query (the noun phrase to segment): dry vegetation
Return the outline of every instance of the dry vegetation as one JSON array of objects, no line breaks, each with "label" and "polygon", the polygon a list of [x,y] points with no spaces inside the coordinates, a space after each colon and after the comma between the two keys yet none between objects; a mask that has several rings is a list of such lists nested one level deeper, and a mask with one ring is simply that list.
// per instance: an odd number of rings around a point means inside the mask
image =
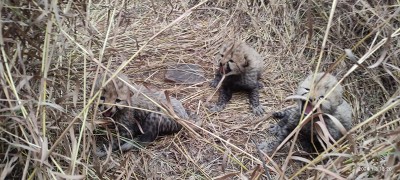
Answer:
[{"label": "dry vegetation", "polygon": [[[400,130],[399,126],[400,78],[399,41],[400,29],[400,2],[392,0],[309,1],[235,1],[221,0],[206,2],[196,1],[154,0],[132,1],[117,0],[73,1],[27,1],[5,0],[0,3],[1,19],[0,48],[0,179],[156,179],[258,179],[267,179],[269,174],[274,178],[313,178],[364,179],[369,177],[391,179],[399,178]],[[209,114],[204,101],[216,90],[209,87],[207,82],[195,85],[178,85],[164,81],[163,74],[169,65],[179,63],[193,63],[201,65],[204,69],[208,80],[213,79],[214,55],[223,41],[231,38],[242,39],[257,49],[265,58],[266,68],[263,75],[263,81],[266,86],[261,92],[261,102],[268,112],[278,110],[293,103],[284,101],[285,97],[291,95],[300,81],[312,71],[329,71],[338,76],[345,89],[345,97],[353,107],[354,127],[347,137],[338,142],[333,150],[312,156],[298,156],[288,153],[287,146],[276,154],[271,162],[265,153],[260,156],[254,143],[259,143],[268,140],[267,127],[276,120],[267,117],[259,118],[250,113],[247,97],[240,93],[235,95],[224,111],[218,114]],[[97,125],[102,119],[93,109],[98,100],[96,92],[92,92],[92,83],[98,72],[107,69],[114,72],[124,72],[137,83],[145,83],[154,88],[170,91],[172,95],[182,100],[185,107],[199,116],[201,128],[193,132],[187,128],[175,135],[161,138],[143,150],[124,153],[116,152],[104,160],[93,156],[94,135],[104,134]],[[268,173],[263,170],[262,161],[266,161]]]}]

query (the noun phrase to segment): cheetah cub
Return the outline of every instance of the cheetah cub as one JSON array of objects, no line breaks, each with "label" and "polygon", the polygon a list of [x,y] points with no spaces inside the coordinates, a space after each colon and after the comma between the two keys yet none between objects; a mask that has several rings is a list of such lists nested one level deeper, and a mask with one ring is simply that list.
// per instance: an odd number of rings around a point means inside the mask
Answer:
[{"label": "cheetah cub", "polygon": [[[159,107],[146,97],[148,97],[159,104],[167,104],[167,100],[163,92],[153,92],[143,86],[137,86],[132,84],[125,74],[120,74],[116,77],[102,88],[103,75],[99,77],[95,84],[95,89],[101,91],[99,109],[104,117],[108,117],[113,119],[121,136],[130,139],[135,138],[139,144],[144,145],[155,140],[159,136],[171,134],[178,132],[182,127],[182,126],[162,112],[161,108]],[[188,119],[188,115],[185,110],[180,101],[170,96],[170,102],[176,114],[181,118]],[[122,151],[126,151],[135,147],[132,143],[124,142],[121,140],[120,146]],[[107,145],[103,145],[96,150],[96,155],[101,156],[107,155],[103,148],[108,146]],[[112,143],[113,150],[118,149],[118,143]],[[135,89],[131,88],[123,82],[124,81],[132,85]],[[110,76],[106,75],[106,80],[110,78]]]},{"label": "cheetah cub", "polygon": [[259,81],[263,67],[264,67],[263,60],[260,54],[254,49],[245,43],[243,42],[229,42],[223,45],[216,57],[219,64],[219,69],[216,71],[215,78],[210,84],[211,87],[216,87],[219,83],[225,74],[225,78],[222,83],[220,90],[219,98],[217,104],[210,108],[210,111],[215,112],[223,110],[228,102],[231,98],[233,92],[240,91],[246,91],[248,94],[253,113],[259,116],[265,112],[262,106],[259,102],[259,94],[258,90],[263,86]]},{"label": "cheetah cub", "polygon": [[[313,79],[313,74],[309,75],[299,86],[296,95],[299,99],[297,101],[297,106],[287,108],[282,111],[273,113],[274,117],[281,120],[278,123],[270,127],[270,132],[277,136],[277,140],[271,144],[268,151],[271,152],[295,129],[298,124],[304,110],[303,119],[307,114],[316,113],[312,111],[317,102],[326,96],[326,95],[338,82],[336,78],[330,74],[324,73],[317,73],[314,82]],[[343,89],[341,85],[338,85],[320,105],[321,113],[333,115],[344,127],[347,130],[351,129],[352,125],[352,110],[350,105],[342,98]],[[315,150],[311,141],[311,135],[313,136],[314,144],[319,151],[322,147],[320,143],[318,143],[316,130],[312,130],[311,120],[301,129],[298,137],[303,149],[308,152],[314,152]],[[332,138],[336,140],[340,139],[343,135],[335,124],[327,115],[323,115],[326,126]],[[315,122],[319,121],[319,119],[316,115],[313,120]]]}]

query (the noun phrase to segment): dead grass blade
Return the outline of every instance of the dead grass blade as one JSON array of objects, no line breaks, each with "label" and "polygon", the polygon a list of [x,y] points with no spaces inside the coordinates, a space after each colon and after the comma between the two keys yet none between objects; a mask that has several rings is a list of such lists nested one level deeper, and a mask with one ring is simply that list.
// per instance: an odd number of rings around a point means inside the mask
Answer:
[{"label": "dead grass blade", "polygon": [[208,103],[219,89],[221,86],[225,78],[225,74],[224,74],[218,84],[216,88],[211,95],[207,98],[205,103],[208,104]]},{"label": "dead grass blade", "polygon": [[[228,155],[231,153],[229,149],[227,149],[224,154],[223,157],[221,167],[222,172],[225,173],[225,170],[227,166],[228,160]],[[229,140],[228,141],[229,143]]]},{"label": "dead grass blade", "polygon": [[314,125],[316,125],[314,131],[315,129],[315,133],[317,133],[319,138],[321,138],[324,143],[328,146],[332,146],[332,145],[329,141],[329,140],[334,141],[335,141],[329,132],[325,123],[321,121],[316,121],[318,122],[314,122]]},{"label": "dead grass blade", "polygon": [[43,166],[43,164],[48,164],[48,163],[47,159],[43,158],[48,156],[48,140],[45,136],[43,139],[43,141],[41,145],[41,154],[40,165]]},{"label": "dead grass blade", "polygon": [[231,172],[233,173],[228,173],[220,175],[211,179],[215,180],[224,180],[235,177],[236,176],[240,174],[240,172]]},{"label": "dead grass blade", "polygon": [[300,161],[305,163],[310,164],[312,165],[312,161],[309,160],[303,157],[297,156],[291,156],[291,159]]},{"label": "dead grass blade", "polygon": [[3,167],[2,166],[2,171],[0,175],[0,179],[2,179],[2,180],[6,179],[7,175],[10,173],[11,173],[15,166],[15,162],[19,159],[17,158],[19,157],[15,156],[13,157],[9,160],[7,160],[7,161]]},{"label": "dead grass blade", "polygon": [[340,122],[337,118],[329,114],[324,113],[324,115],[328,116],[339,130],[344,136],[347,132],[347,130],[345,128]]},{"label": "dead grass blade", "polygon": [[57,177],[59,177],[64,179],[77,180],[83,179],[87,178],[83,175],[68,175],[56,172],[53,172],[53,174]]},{"label": "dead grass blade", "polygon": [[53,108],[61,112],[66,112],[64,108],[59,105],[54,103],[44,102],[36,102],[38,106],[48,106]]},{"label": "dead grass blade", "polygon": [[380,57],[377,61],[377,62],[367,67],[370,68],[375,68],[381,64],[384,63],[385,57],[386,57],[390,47],[389,48],[390,44],[391,38],[390,35],[387,40],[383,46],[383,50]]},{"label": "dead grass blade", "polygon": [[336,179],[340,180],[344,180],[346,179],[340,176],[340,175],[328,170],[328,169],[323,168],[323,167],[319,165],[314,168],[310,168],[312,169],[320,171],[329,175],[335,178]]}]

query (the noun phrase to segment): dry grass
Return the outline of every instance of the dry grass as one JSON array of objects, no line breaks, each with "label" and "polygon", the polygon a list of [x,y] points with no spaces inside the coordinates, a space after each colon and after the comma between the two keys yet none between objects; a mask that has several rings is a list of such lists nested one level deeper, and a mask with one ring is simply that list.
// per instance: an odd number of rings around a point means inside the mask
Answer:
[{"label": "dry grass", "polygon": [[[206,2],[195,1],[152,0],[138,1],[97,1],[93,2],[57,1],[23,2],[7,0],[0,4],[1,18],[0,48],[1,52],[0,75],[0,179],[174,179],[248,179],[267,178],[261,162],[271,158],[264,154],[260,157],[252,139],[257,143],[268,140],[267,128],[274,120],[266,117],[258,118],[250,113],[247,97],[240,93],[235,95],[225,110],[218,114],[211,114],[206,110],[205,101],[215,90],[209,87],[207,82],[193,86],[177,85],[164,81],[163,74],[168,65],[184,62],[200,64],[205,70],[208,80],[213,79],[214,55],[223,41],[231,38],[242,39],[258,50],[265,58],[266,67],[263,76],[263,81],[266,86],[261,93],[261,102],[268,112],[278,110],[292,103],[283,100],[293,93],[298,83],[312,71],[329,71],[338,76],[345,88],[345,97],[353,107],[354,127],[332,150],[312,157],[288,155],[285,148],[275,155],[272,162],[267,160],[269,172],[273,178],[321,178],[356,179],[374,178],[397,179],[400,173],[399,155],[400,149],[399,129],[400,75],[399,45],[400,25],[400,4],[396,1],[298,1],[294,3],[275,1],[230,1],[222,0]],[[101,119],[92,106],[97,103],[97,92],[91,92],[92,84],[97,72],[106,69],[114,73],[124,72],[137,83],[144,83],[154,88],[169,90],[171,94],[181,100],[188,110],[196,113],[201,121],[200,127],[195,131],[186,128],[173,136],[163,137],[139,152],[115,153],[106,159],[99,159],[92,154],[94,135],[100,134],[96,125]]]}]

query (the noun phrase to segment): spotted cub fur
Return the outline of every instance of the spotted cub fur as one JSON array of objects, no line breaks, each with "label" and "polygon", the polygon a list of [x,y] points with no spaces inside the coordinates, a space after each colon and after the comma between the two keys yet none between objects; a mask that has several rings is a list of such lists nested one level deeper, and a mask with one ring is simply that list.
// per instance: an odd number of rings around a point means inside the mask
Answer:
[{"label": "spotted cub fur", "polygon": [[[270,127],[270,132],[277,136],[277,140],[270,145],[270,151],[272,151],[295,129],[298,124],[303,112],[304,112],[303,119],[307,114],[314,113],[312,110],[319,100],[325,97],[326,95],[338,82],[336,78],[330,74],[324,73],[317,73],[314,82],[313,79],[313,74],[309,75],[299,86],[296,95],[300,97],[297,101],[297,106],[285,109],[282,111],[273,113],[274,117],[281,120],[278,123]],[[332,115],[339,120],[346,130],[352,129],[352,113],[351,106],[342,98],[343,89],[341,85],[338,85],[326,99],[321,103],[320,108],[323,113]],[[322,148],[317,139],[316,129],[312,134],[312,125],[310,121],[300,130],[299,137],[299,141],[305,151],[310,152],[315,151],[311,141],[311,136],[313,136],[314,142],[318,150]],[[324,114],[323,117],[330,135],[336,140],[340,139],[343,135],[331,119]],[[316,117],[312,120],[315,122],[319,121],[319,117]],[[308,98],[308,102],[306,102]]]},{"label": "spotted cub fur", "polygon": [[[183,127],[168,116],[153,102],[149,98],[160,104],[168,104],[164,93],[160,92],[153,92],[143,86],[133,85],[125,75],[119,73],[118,77],[114,78],[111,82],[102,87],[103,77],[98,78],[94,88],[101,91],[101,95],[100,99],[99,108],[103,116],[112,118],[114,120],[119,132],[120,136],[131,139],[135,138],[139,144],[144,145],[155,140],[159,136],[171,134],[179,131]],[[188,119],[188,115],[181,103],[176,99],[170,96],[170,102],[176,114],[181,118]],[[124,151],[134,148],[133,144],[131,143],[121,141],[120,149]],[[104,146],[103,144],[101,147],[96,150],[97,155],[101,156],[105,155]],[[113,150],[118,149],[118,143],[112,143]],[[129,87],[126,83],[130,84],[133,88]],[[110,78],[107,74],[106,80]]]},{"label": "spotted cub fur", "polygon": [[210,109],[213,112],[217,112],[223,110],[228,102],[231,98],[233,92],[240,91],[248,92],[250,104],[252,108],[252,112],[257,115],[261,115],[265,112],[262,106],[259,102],[259,90],[263,85],[259,81],[264,66],[262,57],[257,51],[245,43],[243,42],[229,42],[222,46],[216,58],[219,63],[219,69],[216,71],[215,78],[210,84],[211,87],[216,87],[225,73],[225,78],[221,86],[219,97],[217,104]]}]

